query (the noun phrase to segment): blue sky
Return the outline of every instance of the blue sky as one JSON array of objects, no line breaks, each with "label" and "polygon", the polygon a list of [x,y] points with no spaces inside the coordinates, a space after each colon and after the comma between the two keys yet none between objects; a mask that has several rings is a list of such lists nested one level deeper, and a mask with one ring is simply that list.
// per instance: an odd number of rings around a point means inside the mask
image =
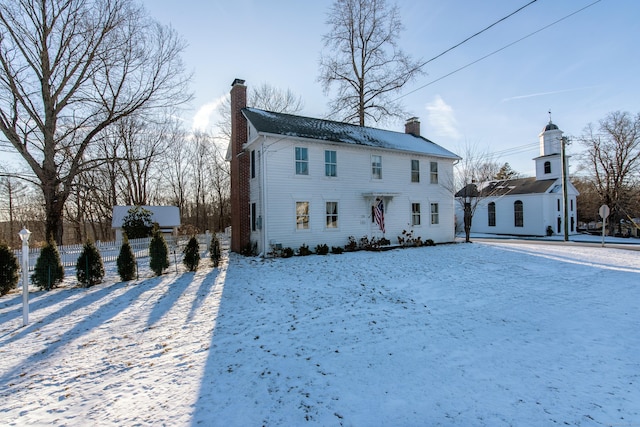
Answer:
[{"label": "blue sky", "polygon": [[[421,120],[422,135],[456,153],[469,144],[500,156],[496,160],[510,163],[517,171],[531,175],[535,172],[532,158],[539,154],[538,135],[549,119],[548,111],[552,110],[552,120],[570,137],[578,137],[589,122],[595,123],[613,110],[640,112],[640,57],[638,53],[640,2],[633,0],[603,0],[556,24],[448,77],[435,81],[445,75],[538,30],[592,3],[597,0],[539,0],[514,16],[426,66],[426,74],[407,86],[402,99],[407,110]],[[170,25],[189,43],[184,55],[185,67],[193,73],[194,101],[183,115],[186,126],[210,128],[217,120],[212,111],[229,90],[234,78],[244,78],[249,87],[265,83],[283,89],[290,89],[304,100],[305,108],[300,114],[315,117],[325,117],[328,99],[317,80],[322,37],[329,28],[325,23],[332,0],[143,0],[150,15],[162,23]],[[398,4],[405,28],[399,41],[404,51],[416,58],[429,59],[526,4],[530,0],[495,0],[482,2],[473,0],[398,0]],[[403,122],[384,125],[387,129],[404,131]],[[576,140],[567,150],[575,154],[582,149]],[[572,171],[577,170],[574,156]]]}]

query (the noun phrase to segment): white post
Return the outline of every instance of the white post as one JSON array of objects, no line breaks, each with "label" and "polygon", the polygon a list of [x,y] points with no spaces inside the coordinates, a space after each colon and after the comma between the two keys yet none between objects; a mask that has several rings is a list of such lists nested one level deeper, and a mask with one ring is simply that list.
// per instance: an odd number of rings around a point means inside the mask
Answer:
[{"label": "white post", "polygon": [[29,247],[28,243],[31,232],[24,227],[19,233],[20,238],[22,242],[22,270],[23,292],[22,290],[23,298],[23,326],[28,325],[29,310],[28,299],[29,295],[28,284],[29,258]]}]

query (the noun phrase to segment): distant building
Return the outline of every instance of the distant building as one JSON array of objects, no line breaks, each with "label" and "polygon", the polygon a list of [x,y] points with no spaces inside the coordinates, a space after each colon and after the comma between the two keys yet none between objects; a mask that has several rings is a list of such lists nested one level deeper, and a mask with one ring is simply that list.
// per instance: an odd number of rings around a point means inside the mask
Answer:
[{"label": "distant building", "polygon": [[312,250],[318,245],[345,246],[349,237],[386,238],[396,244],[403,230],[413,231],[413,236],[440,242],[454,241],[454,197],[447,184],[452,181],[453,163],[460,157],[420,135],[420,122],[414,118],[406,122],[405,133],[388,131],[338,122],[265,111],[246,107],[246,87],[243,80],[236,79],[231,88],[232,136],[227,156],[231,163],[232,236],[230,248],[238,253],[249,245],[255,245],[259,253],[267,254],[275,248],[286,247],[297,249],[304,243]]},{"label": "distant building", "polygon": [[[562,172],[561,149],[563,132],[550,120],[539,135],[540,147],[540,156],[533,159],[536,164],[536,177],[502,180],[496,180],[470,185],[456,193],[456,197],[461,197],[465,194],[474,194],[480,197],[473,219],[471,231],[475,233],[514,235],[541,236],[549,234],[564,234],[564,207],[562,188]],[[568,229],[570,234],[577,234],[577,210],[576,199],[579,193],[567,177]],[[463,220],[462,208],[458,202],[456,216],[460,228]],[[569,175],[568,157],[566,157],[566,174]]]},{"label": "distant building", "polygon": [[[152,214],[152,222],[158,223],[160,231],[166,235],[176,236],[181,225],[179,208],[174,206],[140,206],[143,208],[150,211]],[[122,224],[130,209],[136,206],[113,206],[112,224],[112,228],[115,232],[116,241],[122,241]]]}]

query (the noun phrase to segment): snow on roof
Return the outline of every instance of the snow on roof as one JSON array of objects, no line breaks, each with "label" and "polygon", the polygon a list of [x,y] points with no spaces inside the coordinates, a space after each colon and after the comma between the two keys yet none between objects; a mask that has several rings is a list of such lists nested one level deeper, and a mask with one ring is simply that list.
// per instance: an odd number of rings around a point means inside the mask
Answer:
[{"label": "snow on roof", "polygon": [[254,108],[243,108],[243,113],[249,122],[256,128],[258,132],[319,140],[369,146],[384,149],[403,151],[452,159],[461,159],[457,155],[436,144],[428,139],[410,134],[360,126],[351,124],[266,111]]},{"label": "snow on roof", "polygon": [[[178,227],[181,225],[179,208],[175,206],[140,206],[152,212],[152,221],[158,223],[161,228],[174,227]],[[112,228],[121,228],[124,217],[127,215],[129,210],[136,206],[113,206],[112,224]]]}]

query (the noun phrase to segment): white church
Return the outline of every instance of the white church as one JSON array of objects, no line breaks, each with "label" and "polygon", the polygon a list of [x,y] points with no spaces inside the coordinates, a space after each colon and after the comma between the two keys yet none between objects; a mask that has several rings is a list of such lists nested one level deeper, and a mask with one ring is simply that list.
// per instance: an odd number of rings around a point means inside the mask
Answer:
[{"label": "white church", "polygon": [[[562,187],[562,142],[563,132],[550,120],[539,135],[540,155],[534,159],[536,166],[536,177],[531,177],[506,180],[495,180],[471,185],[473,189],[466,188],[458,191],[456,198],[465,194],[475,194],[479,198],[473,218],[471,232],[502,235],[536,236],[555,235],[564,235],[564,200]],[[576,199],[579,193],[568,178],[569,174],[568,156],[565,156],[567,183],[567,226],[568,234],[577,234],[577,212]],[[461,204],[457,203],[456,221],[459,229],[463,229],[463,213]]]}]

